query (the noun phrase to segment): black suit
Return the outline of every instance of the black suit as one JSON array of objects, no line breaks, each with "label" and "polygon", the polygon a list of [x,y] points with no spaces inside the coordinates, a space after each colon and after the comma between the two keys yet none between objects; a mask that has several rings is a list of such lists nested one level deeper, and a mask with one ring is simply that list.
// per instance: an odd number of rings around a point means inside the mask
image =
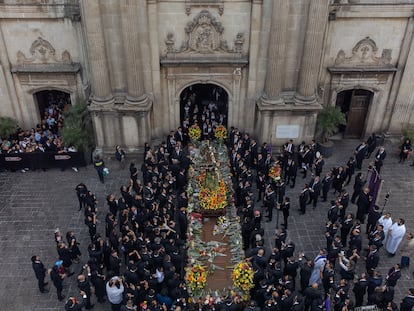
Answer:
[{"label": "black suit", "polygon": [[361,169],[363,160],[364,160],[367,152],[367,145],[363,144],[361,144],[356,148],[355,152],[356,164],[357,169]]},{"label": "black suit", "polygon": [[369,195],[363,192],[359,195],[357,202],[357,211],[356,218],[361,222],[359,223],[364,224],[365,219],[365,215],[368,213],[370,204],[370,200]]},{"label": "black suit", "polygon": [[375,157],[375,167],[378,173],[380,173],[381,168],[383,165],[383,161],[385,160],[386,156],[386,151],[380,152],[380,150],[378,150]]},{"label": "black suit", "polygon": [[303,215],[304,214],[306,213],[306,206],[309,196],[309,192],[308,188],[304,188],[306,189],[303,189],[299,197],[300,209]]},{"label": "black suit", "polygon": [[414,306],[414,295],[409,295],[404,298],[400,304],[400,311],[411,311]]},{"label": "black suit", "polygon": [[313,208],[316,208],[317,202],[320,195],[322,184],[320,181],[316,182],[314,181],[316,180],[312,180],[309,187],[310,189],[309,194],[310,198],[308,202],[309,205],[312,201],[313,203]]},{"label": "black suit", "polygon": [[35,275],[38,281],[38,285],[40,292],[44,292],[45,290],[44,288],[46,284],[44,281],[44,279],[46,274],[46,270],[44,267],[43,263],[40,261],[34,261],[33,263],[32,261],[32,266],[35,273]]},{"label": "black suit", "polygon": [[378,266],[379,260],[380,259],[378,251],[376,250],[377,251],[370,252],[367,256],[366,262],[366,266],[367,272],[371,272],[373,270]]},{"label": "black suit", "polygon": [[266,218],[267,217],[269,221],[272,221],[273,210],[276,204],[276,194],[273,190],[272,192],[267,192],[265,196],[265,203],[267,214]]}]

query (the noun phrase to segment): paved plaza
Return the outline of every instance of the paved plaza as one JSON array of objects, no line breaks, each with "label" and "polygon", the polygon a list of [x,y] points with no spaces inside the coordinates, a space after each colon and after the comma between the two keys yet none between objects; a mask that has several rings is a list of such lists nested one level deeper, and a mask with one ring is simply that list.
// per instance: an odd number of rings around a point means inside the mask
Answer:
[{"label": "paved plaza", "polygon": [[[11,311],[46,310],[64,310],[64,302],[59,302],[56,297],[56,291],[48,277],[50,293],[44,294],[39,293],[30,258],[34,254],[38,254],[47,268],[51,268],[57,257],[54,235],[54,229],[59,227],[64,236],[68,230],[74,231],[80,242],[83,254],[81,263],[74,265],[76,274],[80,271],[88,256],[86,248],[89,241],[88,230],[84,223],[83,212],[78,212],[78,203],[74,189],[79,182],[85,183],[89,189],[95,193],[99,201],[98,220],[98,232],[104,234],[104,219],[107,209],[105,198],[110,193],[120,196],[120,186],[129,183],[129,172],[127,167],[123,170],[119,170],[116,163],[110,159],[104,159],[111,172],[107,178],[105,184],[101,184],[93,167],[80,168],[78,174],[70,169],[62,172],[58,170],[19,172],[0,172],[0,247],[1,251],[0,264],[0,310]],[[392,212],[393,221],[400,217],[405,218],[408,232],[414,231],[414,214],[412,200],[414,188],[414,168],[409,166],[411,161],[399,165],[397,154],[397,144],[389,142],[385,145],[388,154],[381,174],[385,182],[379,203],[382,208],[386,191],[391,190],[391,195],[385,209]],[[313,259],[319,247],[325,247],[324,226],[330,199],[334,198],[331,190],[327,202],[319,202],[315,211],[308,207],[306,215],[298,215],[298,196],[304,181],[299,173],[295,189],[287,188],[287,195],[291,197],[291,216],[289,220],[288,236],[296,245],[296,252],[302,250]],[[335,141],[334,155],[326,160],[323,172],[334,166],[344,165],[359,142],[355,140]],[[413,273],[411,269],[403,269],[402,276],[398,283],[394,301],[398,304],[409,287],[414,287]],[[380,271],[384,274],[391,267],[400,260],[400,252],[393,258],[386,257],[385,250],[381,250]],[[276,224],[276,213],[272,223],[264,223],[266,231],[266,245],[272,248]],[[67,296],[74,295],[79,297],[74,275],[66,280],[63,294]],[[93,296],[94,310],[110,310],[109,303],[102,304],[95,303],[97,298]],[[140,167],[141,159],[128,159]],[[366,172],[369,162],[365,159],[362,172]],[[349,211],[356,212],[356,205],[350,204]],[[347,190],[352,194],[353,179]],[[367,246],[366,239],[363,246]]]}]

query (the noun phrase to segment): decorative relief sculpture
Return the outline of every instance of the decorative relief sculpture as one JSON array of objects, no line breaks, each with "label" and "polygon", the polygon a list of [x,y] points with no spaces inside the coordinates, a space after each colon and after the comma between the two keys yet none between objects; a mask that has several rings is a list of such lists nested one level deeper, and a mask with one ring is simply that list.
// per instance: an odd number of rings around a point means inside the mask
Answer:
[{"label": "decorative relief sculpture", "polygon": [[217,7],[219,15],[223,15],[224,11],[224,1],[222,0],[197,0],[199,1],[186,0],[185,7],[185,11],[186,15],[190,15],[191,13],[192,7],[208,6],[209,7]]},{"label": "decorative relief sculpture", "polygon": [[245,39],[243,33],[238,33],[234,42],[234,49],[230,49],[226,40],[222,38],[224,28],[220,22],[213,17],[209,11],[203,10],[191,21],[187,25],[185,28],[186,35],[186,39],[178,50],[174,48],[175,41],[173,32],[169,32],[165,40],[165,43],[167,47],[167,54],[188,53],[210,54],[217,53],[237,53],[241,54]]},{"label": "decorative relief sculpture", "polygon": [[47,41],[40,37],[33,42],[29,50],[31,55],[30,57],[26,57],[26,56],[20,49],[17,53],[17,62],[19,65],[30,64],[36,64],[57,63],[63,63],[68,64],[72,63],[71,54],[66,50],[63,52],[60,60],[56,56],[56,52],[53,46]]},{"label": "decorative relief sculpture", "polygon": [[358,42],[352,50],[352,55],[348,58],[343,50],[339,51],[335,60],[335,66],[371,66],[390,65],[392,60],[391,55],[392,49],[384,49],[382,52],[381,57],[377,56],[378,49],[375,41],[368,37],[366,37]]}]

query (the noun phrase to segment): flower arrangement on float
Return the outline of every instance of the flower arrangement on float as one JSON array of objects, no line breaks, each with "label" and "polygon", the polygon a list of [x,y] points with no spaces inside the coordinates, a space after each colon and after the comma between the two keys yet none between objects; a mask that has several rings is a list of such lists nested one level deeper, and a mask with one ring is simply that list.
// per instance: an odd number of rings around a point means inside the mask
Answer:
[{"label": "flower arrangement on float", "polygon": [[189,288],[191,291],[193,298],[197,297],[197,298],[201,296],[205,287],[207,283],[207,272],[206,267],[200,264],[196,264],[189,268],[187,269],[185,279]]},{"label": "flower arrangement on float", "polygon": [[188,134],[191,141],[196,141],[200,139],[201,137],[201,130],[199,126],[195,124],[189,128],[189,130]]},{"label": "flower arrangement on float", "polygon": [[232,278],[233,280],[233,284],[235,288],[240,290],[243,294],[243,296],[248,296],[249,294],[249,290],[254,287],[253,279],[254,277],[254,272],[252,267],[250,263],[246,261],[242,261],[235,265],[235,266],[233,270]]},{"label": "flower arrangement on float", "polygon": [[227,206],[227,187],[225,181],[217,175],[215,176],[210,172],[203,171],[198,177],[199,189],[198,199],[200,207],[205,210],[215,210],[222,209]]},{"label": "flower arrangement on float", "polygon": [[281,168],[279,164],[273,164],[269,170],[269,171],[268,175],[273,182],[275,182],[281,179]]},{"label": "flower arrangement on float", "polygon": [[214,130],[214,134],[216,139],[222,142],[223,141],[227,138],[227,129],[222,125],[218,125]]}]

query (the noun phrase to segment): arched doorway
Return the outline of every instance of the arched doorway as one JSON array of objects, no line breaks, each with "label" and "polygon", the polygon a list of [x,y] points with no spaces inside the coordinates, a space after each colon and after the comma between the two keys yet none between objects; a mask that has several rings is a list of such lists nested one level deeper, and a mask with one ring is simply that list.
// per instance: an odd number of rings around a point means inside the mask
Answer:
[{"label": "arched doorway", "polygon": [[212,127],[221,124],[227,127],[228,113],[228,93],[221,87],[214,84],[193,84],[183,90],[180,96],[180,124],[185,128],[197,123],[202,128],[211,125]]},{"label": "arched doorway", "polygon": [[70,94],[66,92],[55,90],[44,90],[35,93],[34,98],[37,104],[41,120],[45,118],[45,114],[49,114],[48,109],[54,107],[59,108],[59,110],[65,110],[66,106],[71,104]]},{"label": "arched doorway", "polygon": [[368,112],[368,109],[373,97],[373,92],[367,90],[361,89],[351,89],[353,90],[348,90],[338,93],[336,102],[336,106],[340,108],[343,113],[345,114],[347,122],[346,125],[341,127],[339,131],[343,133],[344,138],[361,138],[364,134],[366,117]]}]

